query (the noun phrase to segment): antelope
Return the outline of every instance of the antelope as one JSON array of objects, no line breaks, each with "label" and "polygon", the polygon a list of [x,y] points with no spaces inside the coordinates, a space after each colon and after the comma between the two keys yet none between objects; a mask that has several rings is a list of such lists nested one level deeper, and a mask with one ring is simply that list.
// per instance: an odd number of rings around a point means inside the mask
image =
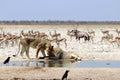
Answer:
[{"label": "antelope", "polygon": [[49,37],[48,36],[46,33],[43,32],[39,33],[41,32],[36,32],[35,35],[36,33],[35,38],[39,38],[38,39]]},{"label": "antelope", "polygon": [[95,31],[91,30],[90,32],[88,29],[88,33],[94,36],[95,36]]},{"label": "antelope", "polygon": [[115,39],[120,40],[120,37],[118,36],[116,37],[115,38]]},{"label": "antelope", "polygon": [[119,37],[120,31],[120,30],[116,29],[116,31]]},{"label": "antelope", "polygon": [[51,39],[46,39],[51,42],[56,42],[57,46],[59,47],[60,42],[64,42],[66,48],[67,46],[67,42],[66,44],[67,39],[65,38],[49,38]]},{"label": "antelope", "polygon": [[22,29],[21,33],[20,33],[23,38],[27,38],[29,34],[28,33],[24,33],[24,31]]},{"label": "antelope", "polygon": [[45,33],[43,32],[38,34],[41,35],[39,36],[43,38],[44,36],[44,38],[49,36]]},{"label": "antelope", "polygon": [[66,44],[67,39],[65,38],[57,38],[56,40],[59,47],[60,42],[62,42],[63,41],[65,45],[66,48],[67,46],[67,42]]},{"label": "antelope", "polygon": [[109,41],[111,45],[112,43],[113,48],[115,46],[113,44],[117,43],[117,39],[110,39]]},{"label": "antelope", "polygon": [[52,38],[57,37],[55,38],[59,37],[60,39],[61,35],[60,33],[56,33],[56,32],[55,30],[55,34],[51,34],[51,32],[49,32],[49,33]]},{"label": "antelope", "polygon": [[116,43],[119,48],[120,44],[120,37],[115,37],[114,39],[110,39],[109,41],[113,46],[113,43]]},{"label": "antelope", "polygon": [[101,31],[105,36],[105,34],[109,34],[109,30],[101,30]]},{"label": "antelope", "polygon": [[90,39],[93,43],[95,41],[93,39],[95,35],[95,31],[91,30],[92,31],[88,31],[89,37],[90,35]]},{"label": "antelope", "polygon": [[70,36],[70,41],[73,39],[71,38],[75,36],[75,34],[74,33],[68,30],[67,33],[68,36]]},{"label": "antelope", "polygon": [[105,40],[110,41],[108,40],[113,39],[113,34],[105,34],[107,35],[103,35],[101,39],[101,41]]}]

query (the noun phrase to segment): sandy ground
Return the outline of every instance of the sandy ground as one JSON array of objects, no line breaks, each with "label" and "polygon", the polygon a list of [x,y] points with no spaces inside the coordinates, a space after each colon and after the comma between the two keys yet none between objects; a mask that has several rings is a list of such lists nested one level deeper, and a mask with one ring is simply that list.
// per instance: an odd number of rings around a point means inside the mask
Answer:
[{"label": "sandy ground", "polygon": [[55,79],[57,80],[61,80],[61,78],[66,70],[69,70],[70,71],[68,77],[69,80],[120,80],[119,73],[120,75],[120,69],[100,68],[101,69],[93,68],[46,68],[30,67],[1,67],[0,70],[1,68],[0,73],[1,73],[0,75],[1,79],[10,80],[10,79],[13,80],[17,80],[17,79],[14,78],[19,78],[18,80],[24,80],[24,79],[27,80],[51,80]]},{"label": "sandy ground", "polygon": [[[120,51],[119,46],[118,48],[116,44],[113,44],[113,45],[107,42],[101,42],[101,38],[103,34],[101,32],[102,29],[107,29],[111,32],[109,33],[114,35],[114,37],[118,35],[117,34],[115,31],[116,28],[120,29],[120,25],[81,25],[77,26],[69,25],[31,25],[9,25],[0,25],[0,27],[3,27],[3,31],[6,33],[11,32],[9,33],[19,34],[21,30],[27,31],[30,30],[38,31],[47,33],[49,36],[49,32],[50,30],[53,34],[55,29],[57,32],[62,34],[62,38],[63,37],[67,39],[67,47],[66,49],[64,43],[61,43],[60,47],[65,51],[73,51],[79,54],[79,55],[82,59],[83,60],[120,60]],[[96,68],[59,68],[61,67],[55,68],[50,68],[46,67],[44,68],[33,66],[35,67],[18,67],[12,66],[6,67],[8,66],[4,66],[0,67],[0,79],[9,80],[9,79],[13,80],[17,80],[16,78],[20,78],[19,80],[25,79],[28,80],[36,80],[47,79],[45,80],[54,79],[61,79],[62,76],[66,70],[70,70],[68,77],[69,80],[120,80],[120,75],[119,77],[120,69],[118,68]],[[71,41],[70,38],[67,34],[67,30],[71,30],[76,28],[82,31],[87,31],[93,29],[91,30],[95,30],[96,33],[94,38],[94,42],[85,42],[81,39],[80,43],[73,38]],[[18,50],[18,46],[16,45],[13,47],[9,46],[4,48],[1,48],[0,51],[0,62],[3,62],[7,57],[12,55],[16,53]],[[19,56],[16,58],[11,58],[11,61],[24,61],[29,59],[23,59]],[[31,58],[35,58],[35,55],[32,53],[35,53],[35,49],[30,49],[30,54]],[[55,42],[54,44],[53,42],[52,44],[56,46]],[[42,54],[38,55],[41,56],[41,55]]]}]

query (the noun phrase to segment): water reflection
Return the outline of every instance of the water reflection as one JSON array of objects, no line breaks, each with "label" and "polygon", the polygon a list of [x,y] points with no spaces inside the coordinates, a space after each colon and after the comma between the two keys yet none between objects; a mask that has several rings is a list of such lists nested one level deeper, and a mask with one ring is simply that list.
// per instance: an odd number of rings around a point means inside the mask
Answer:
[{"label": "water reflection", "polygon": [[59,61],[55,60],[57,61],[19,61],[15,62],[17,61],[11,62],[8,63],[10,64],[6,64],[0,63],[0,66],[22,66],[33,67],[37,66],[42,67],[66,67],[70,65],[75,63],[76,61],[71,60]]},{"label": "water reflection", "polygon": [[111,61],[107,60],[86,60],[78,62],[69,60],[64,61],[60,61],[56,60],[57,61],[53,60],[55,61],[50,61],[44,60],[46,61],[25,61],[13,62],[9,62],[9,64],[6,64],[0,63],[0,66],[21,66],[36,67],[67,67],[72,68],[70,67],[74,68],[78,67],[76,68],[120,68],[120,61],[118,61],[112,60],[114,61],[110,60]]}]

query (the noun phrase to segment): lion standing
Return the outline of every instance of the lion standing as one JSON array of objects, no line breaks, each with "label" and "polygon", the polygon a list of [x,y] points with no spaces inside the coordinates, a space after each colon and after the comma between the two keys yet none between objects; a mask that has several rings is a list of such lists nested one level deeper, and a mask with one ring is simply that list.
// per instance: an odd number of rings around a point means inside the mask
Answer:
[{"label": "lion standing", "polygon": [[26,56],[30,59],[29,52],[29,48],[31,47],[37,49],[36,53],[36,57],[38,60],[38,55],[40,50],[44,58],[45,56],[46,58],[45,50],[49,49],[50,47],[51,49],[51,43],[49,41],[41,39],[25,38],[23,39],[21,39],[19,45],[19,52],[20,50],[20,44],[22,46],[20,54],[23,58],[23,53],[26,52]]}]

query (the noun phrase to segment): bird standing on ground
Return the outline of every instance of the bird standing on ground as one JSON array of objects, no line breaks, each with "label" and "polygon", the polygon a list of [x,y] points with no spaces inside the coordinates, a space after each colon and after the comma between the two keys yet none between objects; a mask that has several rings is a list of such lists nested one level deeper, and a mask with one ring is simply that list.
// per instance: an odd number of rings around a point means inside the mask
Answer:
[{"label": "bird standing on ground", "polygon": [[4,64],[9,63],[11,57],[9,57],[2,63]]},{"label": "bird standing on ground", "polygon": [[69,70],[66,70],[62,78],[62,80],[66,79],[67,80],[67,78]]}]

